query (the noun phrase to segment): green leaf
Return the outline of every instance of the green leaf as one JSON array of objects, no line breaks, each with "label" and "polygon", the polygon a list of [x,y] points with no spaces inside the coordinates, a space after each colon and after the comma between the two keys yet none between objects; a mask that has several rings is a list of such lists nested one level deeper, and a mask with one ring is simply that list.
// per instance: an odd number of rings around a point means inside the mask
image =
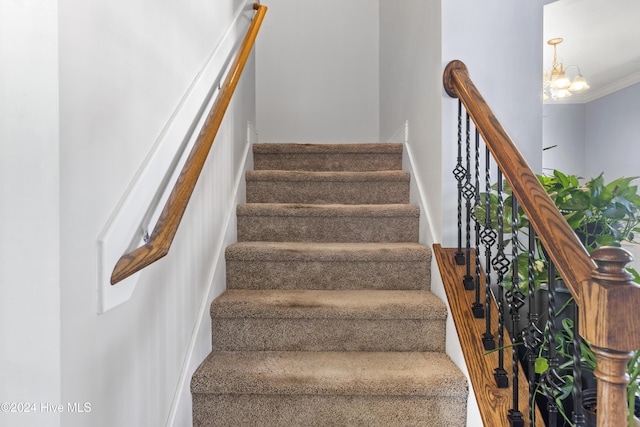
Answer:
[{"label": "green leaf", "polygon": [[[622,177],[617,179],[606,185],[607,189],[613,193],[618,193],[625,190],[629,189],[631,183],[640,177],[630,177],[628,178]],[[635,194],[635,189],[634,192]]]},{"label": "green leaf", "polygon": [[549,367],[548,361],[546,358],[542,357],[537,357],[534,364],[535,373],[537,374],[541,374],[547,371]]},{"label": "green leaf", "polygon": [[615,240],[613,235],[607,234],[603,234],[598,236],[597,235],[596,242],[598,246],[612,246]]},{"label": "green leaf", "polygon": [[567,176],[561,172],[557,170],[554,170],[553,173],[554,177],[556,177],[559,183],[565,188],[569,186],[569,180]]},{"label": "green leaf", "polygon": [[637,207],[629,200],[625,198],[620,196],[617,196],[612,199],[612,202],[625,208],[627,214],[632,214],[636,209],[637,211]]},{"label": "green leaf", "polygon": [[623,204],[615,203],[610,205],[602,212],[603,216],[610,219],[617,220],[625,218],[626,214],[627,214],[627,210]]},{"label": "green leaf", "polygon": [[585,218],[585,212],[583,211],[576,211],[576,212],[569,214],[565,215],[565,219],[566,219],[570,227],[574,230],[578,229],[583,222]]},{"label": "green leaf", "polygon": [[579,191],[572,193],[570,198],[563,202],[558,205],[560,210],[575,211],[587,210],[590,206],[590,201],[589,197],[586,193]]}]

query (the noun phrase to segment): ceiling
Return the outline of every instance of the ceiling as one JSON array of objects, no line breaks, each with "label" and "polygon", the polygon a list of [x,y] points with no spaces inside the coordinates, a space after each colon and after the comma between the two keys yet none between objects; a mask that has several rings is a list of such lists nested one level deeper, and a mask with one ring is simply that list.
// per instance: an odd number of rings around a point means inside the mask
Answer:
[{"label": "ceiling", "polygon": [[[561,37],[565,40],[558,46],[558,60],[563,62],[565,69],[570,65],[577,65],[590,86],[589,90],[578,94],[574,94],[565,101],[550,101],[568,103],[583,103],[591,101],[636,83],[640,82],[640,0],[546,0],[544,8],[543,54],[545,71],[550,70],[553,57],[553,48],[545,42],[552,38]],[[572,68],[567,74],[571,77],[576,76],[576,69]]]}]

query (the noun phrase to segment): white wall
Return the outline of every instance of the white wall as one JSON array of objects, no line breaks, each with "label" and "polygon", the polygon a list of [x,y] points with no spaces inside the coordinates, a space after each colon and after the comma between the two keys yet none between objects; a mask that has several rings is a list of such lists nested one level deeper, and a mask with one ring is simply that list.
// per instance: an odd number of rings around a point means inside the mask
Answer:
[{"label": "white wall", "polygon": [[624,89],[586,104],[585,111],[585,174],[590,177],[595,177],[603,171],[607,182],[622,176],[640,176],[640,114],[640,83]]},{"label": "white wall", "polygon": [[609,182],[622,176],[640,176],[640,146],[637,142],[640,134],[640,123],[637,119],[640,114],[640,83],[585,104],[544,104],[544,146],[558,144],[557,148],[544,152],[544,168],[554,168],[586,178],[593,178],[604,172],[605,181]]},{"label": "white wall", "polygon": [[[442,166],[439,160],[442,152],[441,135],[441,74],[440,70],[441,56],[441,39],[440,2],[436,1],[408,0],[404,1],[380,0],[380,135],[382,141],[387,141],[405,121],[408,121],[410,149],[418,168],[414,173],[413,179],[427,190],[424,195],[426,204],[431,207],[430,215],[439,233],[442,222],[441,202]],[[428,236],[430,241],[440,242],[440,234],[433,236]],[[422,219],[426,218],[426,212],[423,212]]]},{"label": "white wall", "polygon": [[[85,415],[63,414],[64,426],[166,425],[175,417],[175,425],[188,425],[190,418],[189,371],[194,366],[189,358],[203,359],[209,343],[208,302],[225,287],[218,276],[209,295],[216,260],[233,201],[233,184],[242,160],[247,121],[254,121],[254,62],[249,63],[232,114],[225,120],[168,256],[145,270],[130,301],[102,315],[96,315],[96,239],[141,164],[189,86],[229,27],[237,7],[251,7],[240,0],[211,2],[192,0],[177,3],[146,0],[128,4],[78,0],[60,0],[60,122],[62,366],[62,400],[92,403],[92,412]],[[248,12],[238,31],[245,29],[253,12]]]},{"label": "white wall", "polygon": [[[535,172],[541,169],[542,137],[542,106],[540,97],[542,65],[542,4],[501,0],[481,2],[469,0],[428,1],[408,0],[398,1],[380,0],[380,135],[383,140],[391,136],[407,119],[409,123],[409,142],[416,164],[416,179],[426,191],[425,197],[434,226],[433,240],[454,247],[456,236],[456,183],[451,173],[455,165],[457,127],[457,100],[450,99],[442,89],[442,72],[449,61],[459,59],[467,64],[471,77]],[[447,353],[462,369],[467,371],[453,323],[450,318],[447,327]],[[482,425],[474,399],[469,399],[468,426]],[[432,291],[447,300],[438,273],[435,268],[432,272]]]},{"label": "white wall", "polygon": [[[223,243],[233,239],[234,221],[235,187],[245,159],[248,120],[255,123],[255,61],[252,57],[190,203],[169,255],[143,273],[132,300],[102,315],[97,315],[96,268],[97,238],[141,164],[212,51],[229,28],[237,8],[248,9],[230,37],[240,38],[253,14],[250,3],[243,0],[162,2],[147,0],[126,4],[94,1],[62,0],[0,3],[0,179],[2,242],[0,257],[1,309],[0,336],[2,340],[0,395],[1,402],[37,402],[37,414],[0,414],[0,425],[19,426],[190,426],[189,375],[210,349],[208,302],[224,288]],[[63,414],[41,411],[39,404],[63,404]],[[82,414],[68,412],[68,402],[90,410]]]},{"label": "white wall", "polygon": [[268,4],[269,25],[265,26],[262,36],[257,42],[257,123],[261,142],[378,142],[379,105],[378,52],[378,0],[329,0],[321,1],[271,0]]},{"label": "white wall", "polygon": [[553,168],[566,173],[581,176],[585,176],[585,116],[585,104],[544,104],[543,109],[543,147],[557,146],[543,151],[543,168],[545,173],[552,173]]},{"label": "white wall", "polygon": [[[541,97],[543,5],[536,2],[515,2],[508,0],[491,0],[480,2],[472,0],[450,0],[442,2],[442,71],[449,61],[456,59],[462,60],[468,67],[470,76],[490,107],[534,172],[540,172],[542,165],[542,104]],[[445,246],[456,246],[456,235],[455,223],[447,219],[456,217],[456,206],[455,201],[456,181],[452,179],[450,172],[455,166],[457,152],[456,147],[456,129],[457,101],[443,93],[442,103],[443,127],[443,150],[441,159],[445,176],[442,190],[443,214],[444,219],[442,241]]]},{"label": "white wall", "polygon": [[28,2],[0,2],[0,201],[0,311],[0,403],[35,403],[35,413],[14,413],[0,412],[0,426],[60,426],[60,414],[41,412],[40,402],[60,402],[60,350],[59,215],[58,112],[57,3],[47,0],[37,0]]}]

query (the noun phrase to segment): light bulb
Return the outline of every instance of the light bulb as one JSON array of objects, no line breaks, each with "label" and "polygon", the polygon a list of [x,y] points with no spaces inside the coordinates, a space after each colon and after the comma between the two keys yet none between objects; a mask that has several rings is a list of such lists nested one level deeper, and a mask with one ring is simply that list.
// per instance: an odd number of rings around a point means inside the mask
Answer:
[{"label": "light bulb", "polygon": [[585,79],[582,75],[578,75],[573,81],[569,87],[570,92],[578,92],[589,89],[590,87],[587,83]]},{"label": "light bulb", "polygon": [[554,84],[556,88],[561,89],[565,89],[569,87],[571,82],[570,81],[566,74],[564,72],[560,74],[559,74],[555,80],[554,79]]},{"label": "light bulb", "polygon": [[571,96],[571,92],[567,89],[555,89],[552,91],[552,95],[553,99],[563,99],[568,97]]}]

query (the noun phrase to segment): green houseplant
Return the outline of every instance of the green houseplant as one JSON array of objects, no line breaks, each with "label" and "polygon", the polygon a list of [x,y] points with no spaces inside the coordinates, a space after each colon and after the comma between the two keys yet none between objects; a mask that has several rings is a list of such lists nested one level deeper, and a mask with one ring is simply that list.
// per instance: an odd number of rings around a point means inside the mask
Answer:
[{"label": "green houseplant", "polygon": [[634,241],[635,233],[640,233],[640,198],[637,185],[631,185],[639,177],[619,178],[605,185],[603,174],[581,184],[579,178],[574,175],[566,175],[555,169],[552,176],[538,176],[540,182],[565,218],[590,253],[595,249],[601,246],[620,246],[621,241]]},{"label": "green houseplant", "polygon": [[[640,229],[640,197],[637,186],[633,184],[637,177],[617,179],[609,183],[605,183],[603,173],[595,178],[584,181],[574,175],[570,175],[554,170],[552,176],[537,175],[541,184],[589,253],[601,246],[621,246],[621,241],[633,242]],[[573,384],[570,343],[573,339],[573,327],[571,318],[563,318],[555,335],[556,351],[564,362],[559,368],[565,384],[555,397],[562,415],[569,425],[571,421],[563,411],[562,401],[571,395]],[[628,389],[629,421],[632,426],[636,394],[638,394],[638,379],[640,375],[640,351],[634,355],[628,366],[628,373],[631,379]],[[495,184],[491,192],[481,194],[479,205],[475,209],[476,218],[485,218],[486,210],[486,199],[490,198],[491,214],[491,228],[498,229],[497,218],[498,195]],[[539,258],[534,261],[534,285],[537,291],[548,281],[548,264],[544,256],[544,251],[539,247]],[[522,292],[527,292],[529,285],[528,269],[529,263],[527,248],[521,247],[522,251],[518,257],[518,282]],[[511,209],[511,190],[505,181],[503,208],[504,215],[503,230],[506,234],[511,233],[513,213]],[[582,368],[593,373],[595,366],[595,356],[586,342],[582,346]],[[548,362],[545,355],[549,342],[545,341],[539,351],[535,365],[536,374],[543,374],[548,368]],[[522,209],[515,213],[520,233],[527,234],[529,223]],[[556,309],[558,314],[562,314],[573,301],[571,298]],[[506,277],[501,285],[508,288],[512,286],[511,277]],[[636,282],[640,284],[640,277],[636,271],[629,268]]]}]

